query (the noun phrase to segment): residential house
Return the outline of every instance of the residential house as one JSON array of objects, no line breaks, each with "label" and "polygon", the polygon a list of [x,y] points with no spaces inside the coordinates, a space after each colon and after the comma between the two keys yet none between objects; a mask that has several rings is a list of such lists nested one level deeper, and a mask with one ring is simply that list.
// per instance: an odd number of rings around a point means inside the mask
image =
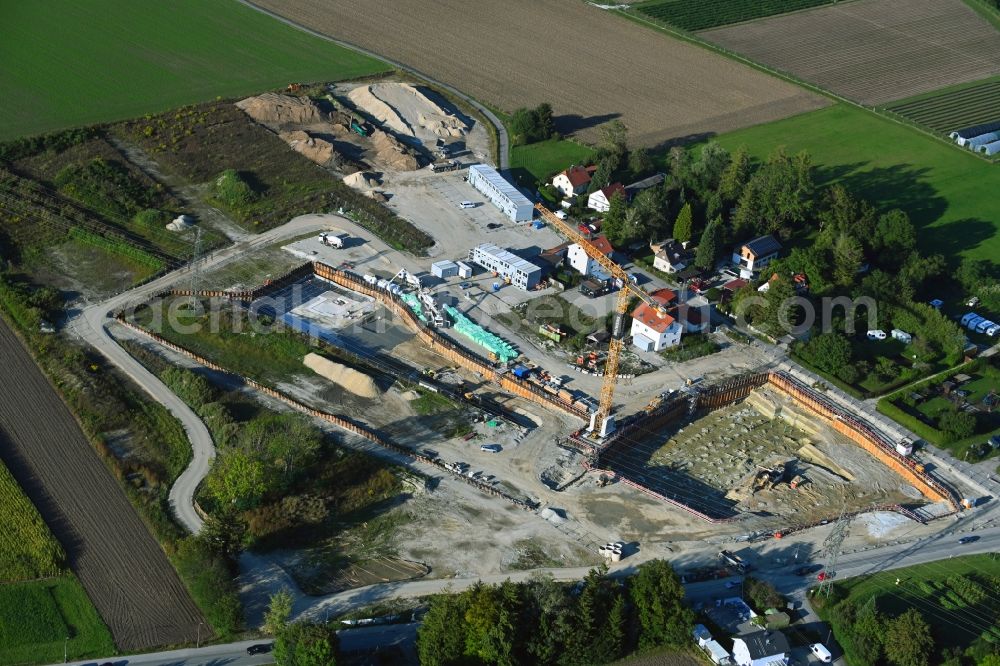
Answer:
[{"label": "residential house", "polygon": [[732,256],[732,263],[739,268],[740,276],[745,279],[755,279],[761,271],[777,257],[781,249],[780,243],[771,235],[765,235],[744,243]]},{"label": "residential house", "polygon": [[737,278],[725,283],[722,287],[721,303],[728,303],[732,298],[735,293],[750,283],[746,279]]},{"label": "residential house", "polygon": [[625,191],[627,197],[630,200],[641,191],[661,185],[665,180],[666,175],[663,173],[659,173],[626,186]]},{"label": "residential house", "polygon": [[670,239],[656,244],[659,249],[655,251],[653,265],[655,269],[669,274],[678,273],[682,271],[686,268],[689,261],[689,255],[682,245],[674,239]]},{"label": "residential house", "polygon": [[566,198],[568,198],[585,193],[591,181],[591,170],[580,166],[574,165],[569,168],[561,172],[554,177],[551,184]]},{"label": "residential house", "polygon": [[737,666],[784,666],[789,663],[790,655],[790,648],[787,640],[780,631],[757,631],[733,639],[733,656]]},{"label": "residential house", "polygon": [[588,198],[587,208],[600,212],[607,212],[610,208],[610,203],[612,198],[616,193],[620,193],[623,197],[627,195],[625,188],[621,183],[615,183],[592,192]]},{"label": "residential house", "polygon": [[677,299],[676,293],[668,289],[661,289],[650,294],[653,299],[662,305],[662,310],[653,307],[643,301],[632,313],[632,324],[630,333],[634,344],[638,349],[645,351],[658,351],[679,344],[683,330],[681,323],[673,316],[666,311],[667,306]]},{"label": "residential house", "polygon": [[[567,250],[566,260],[569,265],[578,272],[585,276],[593,276],[601,280],[609,279],[610,275],[604,269],[598,261],[589,256],[582,246],[574,242]],[[597,235],[590,238],[590,243],[602,254],[607,257],[611,256],[614,249],[604,235]]]},{"label": "residential house", "polygon": [[678,305],[672,313],[681,325],[684,333],[689,334],[699,334],[711,330],[711,308],[706,299],[700,297]]}]

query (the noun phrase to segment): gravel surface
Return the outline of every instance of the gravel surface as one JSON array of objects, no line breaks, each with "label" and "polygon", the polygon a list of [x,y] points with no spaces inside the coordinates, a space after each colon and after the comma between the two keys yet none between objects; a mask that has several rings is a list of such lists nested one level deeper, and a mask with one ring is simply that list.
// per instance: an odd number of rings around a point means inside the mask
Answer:
[{"label": "gravel surface", "polygon": [[[80,430],[76,421],[12,331],[0,320],[0,345],[3,361],[0,365],[0,447],[4,460],[66,550],[70,566],[77,575],[121,650],[134,650],[189,641],[196,636],[198,624],[204,620],[165,555],[123,493],[115,479]],[[209,631],[203,627],[202,638],[208,638]]]}]

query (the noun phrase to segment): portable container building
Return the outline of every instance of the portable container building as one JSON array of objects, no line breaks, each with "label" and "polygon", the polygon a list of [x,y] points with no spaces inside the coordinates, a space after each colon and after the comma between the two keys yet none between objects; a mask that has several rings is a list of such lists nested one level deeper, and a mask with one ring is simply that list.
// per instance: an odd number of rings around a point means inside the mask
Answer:
[{"label": "portable container building", "polygon": [[460,261],[456,263],[458,270],[458,276],[464,279],[472,277],[473,271],[472,267],[468,264],[464,262]]},{"label": "portable container building", "polygon": [[459,267],[455,262],[448,260],[444,260],[442,261],[436,262],[431,265],[431,271],[433,276],[445,279],[459,275]]},{"label": "portable container building", "polygon": [[505,179],[493,168],[483,163],[469,166],[468,182],[483,194],[510,219],[515,222],[527,222],[532,219],[534,211],[531,201],[514,186]]}]

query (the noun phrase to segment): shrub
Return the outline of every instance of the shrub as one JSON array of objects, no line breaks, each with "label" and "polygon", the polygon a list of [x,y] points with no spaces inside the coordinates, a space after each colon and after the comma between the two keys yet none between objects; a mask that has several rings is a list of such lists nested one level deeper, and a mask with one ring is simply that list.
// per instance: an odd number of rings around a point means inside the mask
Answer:
[{"label": "shrub", "polygon": [[256,193],[241,175],[235,169],[227,169],[216,179],[215,188],[216,195],[220,201],[230,208],[239,209],[249,206],[256,198]]}]

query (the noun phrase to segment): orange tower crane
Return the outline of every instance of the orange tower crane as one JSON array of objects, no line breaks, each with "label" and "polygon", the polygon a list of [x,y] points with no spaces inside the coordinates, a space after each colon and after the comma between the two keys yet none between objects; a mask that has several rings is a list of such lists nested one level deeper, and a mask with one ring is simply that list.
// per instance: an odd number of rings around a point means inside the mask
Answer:
[{"label": "orange tower crane", "polygon": [[581,246],[587,255],[596,261],[614,278],[622,285],[617,294],[614,311],[614,320],[598,409],[591,417],[589,432],[597,431],[598,436],[605,437],[615,429],[612,413],[613,399],[618,377],[618,368],[625,337],[625,317],[631,296],[637,296],[662,316],[667,314],[663,305],[643,290],[633,285],[626,271],[600,251],[576,229],[541,204],[536,204],[536,208],[544,220],[560,231],[571,241]]}]

